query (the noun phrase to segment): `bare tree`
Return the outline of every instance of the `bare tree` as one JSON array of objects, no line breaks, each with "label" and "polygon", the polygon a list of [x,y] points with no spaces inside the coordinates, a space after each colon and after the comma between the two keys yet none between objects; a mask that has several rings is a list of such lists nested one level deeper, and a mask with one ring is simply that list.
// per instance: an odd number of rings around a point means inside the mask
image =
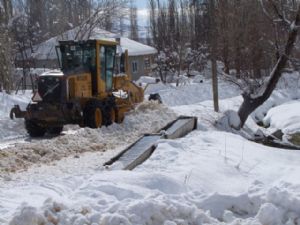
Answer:
[{"label": "bare tree", "polygon": [[111,24],[115,22],[116,23],[126,14],[128,14],[128,0],[99,0],[98,3],[97,7],[93,12],[89,18],[87,19],[80,25],[76,35],[75,34],[75,39],[79,40],[84,39],[88,39],[91,35],[95,28],[99,27],[100,28],[107,28],[111,27]]},{"label": "bare tree", "polygon": [[0,28],[0,91],[2,88],[9,92],[11,88],[11,84],[12,78],[11,79],[13,63],[12,62],[13,60],[11,52],[11,40],[7,31],[8,30],[1,27]]},{"label": "bare tree", "polygon": [[12,16],[12,4],[11,0],[2,0],[0,6],[0,90],[4,89],[9,92],[11,87],[11,82],[12,64],[11,43],[12,42],[8,29],[8,25],[10,20]]},{"label": "bare tree", "polygon": [[155,44],[156,46],[158,42],[157,39],[158,39],[157,34],[157,17],[156,4],[155,0],[149,0],[149,17],[149,30],[151,34],[154,46]]},{"label": "bare tree", "polygon": [[130,11],[130,38],[137,41],[139,40],[138,30],[137,13],[137,8],[132,5],[131,4]]},{"label": "bare tree", "polygon": [[[269,76],[259,87],[253,88],[249,88],[243,92],[242,96],[244,100],[240,107],[238,112],[241,122],[240,126],[243,127],[249,115],[258,107],[262,104],[268,99],[275,88],[278,82],[282,75],[283,71],[286,67],[290,56],[291,56],[298,33],[300,22],[300,6],[298,3],[297,9],[292,11],[293,17],[294,17],[292,21],[287,17],[286,18],[286,13],[279,8],[278,4],[271,0],[267,1],[273,8],[273,13],[277,16],[269,16],[270,15],[265,8],[264,10],[267,14],[273,23],[281,23],[288,27],[288,31],[286,43],[283,52],[277,52],[278,59],[272,71]],[[264,8],[263,1],[262,3]]]},{"label": "bare tree", "polygon": [[162,51],[161,50],[157,57],[155,61],[156,62],[156,66],[155,70],[163,83],[167,83],[168,80],[173,81],[179,79],[174,79],[174,74],[176,74],[178,68],[179,62],[179,58],[178,54],[170,49],[166,49]]}]

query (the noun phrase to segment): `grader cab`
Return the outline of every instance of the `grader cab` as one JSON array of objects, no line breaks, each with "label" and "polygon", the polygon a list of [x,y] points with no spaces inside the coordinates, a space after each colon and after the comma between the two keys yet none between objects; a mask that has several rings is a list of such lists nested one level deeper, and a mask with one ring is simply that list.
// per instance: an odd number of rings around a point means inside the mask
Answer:
[{"label": "grader cab", "polygon": [[118,43],[114,41],[100,40],[88,40],[86,41],[61,41],[57,47],[57,53],[61,68],[61,70],[46,72],[39,77],[37,83],[38,89],[34,94],[31,103],[27,106],[26,111],[21,111],[18,105],[11,109],[10,117],[25,118],[25,126],[30,136],[35,137],[43,136],[47,132],[53,134],[59,134],[62,130],[64,125],[69,124],[77,124],[83,127],[97,128],[109,125],[114,122],[119,123],[123,121],[126,112],[133,108],[135,104],[142,102],[144,97],[144,93],[143,89],[132,82],[128,70],[128,52],[117,52]]}]

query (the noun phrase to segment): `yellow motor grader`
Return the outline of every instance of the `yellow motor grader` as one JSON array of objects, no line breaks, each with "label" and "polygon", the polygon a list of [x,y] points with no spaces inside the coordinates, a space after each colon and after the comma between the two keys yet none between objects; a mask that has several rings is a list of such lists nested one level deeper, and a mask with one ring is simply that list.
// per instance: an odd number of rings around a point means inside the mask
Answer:
[{"label": "yellow motor grader", "polygon": [[43,136],[47,132],[51,134],[60,134],[65,124],[77,124],[83,127],[98,128],[104,125],[107,126],[114,122],[119,123],[123,121],[125,113],[134,107],[134,105],[143,101],[144,95],[144,90],[131,81],[128,66],[128,51],[121,53],[117,53],[118,42],[105,40],[88,40],[84,41],[60,41],[56,49],[61,68],[61,70],[47,72],[38,77],[37,84],[37,89],[32,98],[32,102],[27,106],[26,111],[21,111],[20,107],[16,105],[11,109],[10,117],[25,118],[25,126],[30,136],[35,137]]}]

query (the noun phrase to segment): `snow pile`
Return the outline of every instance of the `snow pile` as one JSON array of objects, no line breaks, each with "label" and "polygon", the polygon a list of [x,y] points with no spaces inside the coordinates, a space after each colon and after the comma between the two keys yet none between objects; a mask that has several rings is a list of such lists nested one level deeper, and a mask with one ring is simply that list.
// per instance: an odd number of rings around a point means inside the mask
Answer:
[{"label": "snow pile", "polygon": [[285,134],[292,134],[296,132],[300,132],[300,101],[292,101],[275,107],[270,109],[267,114],[263,120],[263,121],[266,126],[270,126],[270,128],[268,129],[275,131],[280,130]]},{"label": "snow pile", "polygon": [[[195,83],[183,85],[176,87],[172,84],[166,84],[160,83],[153,85],[149,85],[145,92],[147,94],[155,93],[159,93],[162,99],[163,103],[169,106],[175,106],[193,104],[208,100],[212,100],[213,96],[212,95],[212,85],[210,79],[206,79],[201,83]],[[220,80],[219,85],[219,95],[220,99],[228,98],[236,96],[241,92],[237,87],[222,80]]]},{"label": "snow pile", "polygon": [[[237,135],[215,131],[195,131],[186,137],[178,140],[162,140],[150,159],[133,171],[107,171],[98,169],[95,173],[79,177],[67,176],[62,179],[55,179],[51,182],[47,181],[49,175],[45,174],[44,181],[38,178],[40,185],[33,183],[35,190],[33,194],[32,188],[14,187],[11,191],[19,193],[20,201],[25,196],[36,198],[27,205],[21,205],[12,218],[10,225],[61,224],[61,225],[82,224],[124,224],[128,225],[141,224],[167,225],[172,224],[198,224],[265,225],[298,224],[300,217],[300,185],[298,177],[300,170],[300,159],[297,152],[272,149],[246,140]],[[0,194],[1,199],[9,198],[9,191],[5,191]],[[53,195],[53,191],[63,194]],[[10,205],[4,201],[3,206]]]},{"label": "snow pile", "polygon": [[[294,151],[284,151],[260,145],[246,140],[238,135],[222,132],[213,131],[209,130],[208,132],[200,131],[196,131],[185,138],[181,140],[171,141],[165,141],[160,144],[152,157],[141,166],[137,170],[150,173],[153,169],[158,170],[165,175],[181,181],[190,189],[202,193],[202,196],[193,196],[193,201],[201,210],[209,210],[212,217],[222,221],[226,218],[235,221],[231,224],[271,224],[284,224],[289,221],[294,221],[300,218],[300,183],[298,177],[300,170],[300,162],[299,153]],[[279,212],[276,216],[268,212],[274,212],[274,210]],[[247,223],[252,220],[255,223]],[[270,223],[264,223],[269,220]]]},{"label": "snow pile", "polygon": [[298,94],[298,92],[282,90],[275,90],[267,101],[257,109],[255,111],[252,115],[253,119],[257,121],[262,121],[270,109],[276,106],[278,106],[286,102],[300,98],[300,91]]},{"label": "snow pile", "polygon": [[33,139],[31,143],[21,143],[17,144],[13,147],[1,150],[0,165],[0,170],[10,171],[14,171],[28,167],[33,164],[40,163],[48,163],[65,157],[79,154],[84,152],[95,151],[104,151],[113,149],[119,146],[126,146],[145,133],[157,132],[162,127],[172,120],[176,118],[176,115],[166,107],[155,102],[146,102],[141,104],[133,111],[128,114],[122,124],[114,124],[108,127],[103,127],[99,129],[82,128],[72,134],[67,134],[56,137],[57,138],[38,140],[40,139]]},{"label": "snow pile", "polygon": [[196,75],[193,80],[193,83],[202,83],[205,79],[205,77],[204,76],[199,74],[200,75]]},{"label": "snow pile", "polygon": [[218,120],[218,126],[222,129],[223,129],[227,131],[231,131],[232,129],[233,128],[237,130],[241,127],[241,123],[240,118],[236,111],[230,110],[226,110],[228,111],[225,111],[223,116]]},{"label": "snow pile", "polygon": [[253,119],[258,122],[263,120],[269,110],[274,107],[282,104],[289,101],[299,99],[300,97],[300,93],[299,89],[300,85],[300,74],[297,72],[290,74],[284,74],[279,81],[275,89],[269,99],[260,106],[252,115]]},{"label": "snow pile", "polygon": [[135,82],[138,84],[156,84],[157,82],[156,83],[156,78],[148,76],[142,76]]},{"label": "snow pile", "polygon": [[[170,179],[156,174],[145,176],[139,173],[128,174],[128,172],[119,172],[115,175],[112,171],[110,174],[105,173],[100,176],[95,176],[86,183],[81,189],[77,191],[75,203],[70,206],[61,204],[49,199],[44,202],[42,207],[38,208],[27,206],[21,208],[15,215],[9,225],[35,225],[46,224],[77,225],[90,224],[113,225],[124,225],[147,224],[155,225],[192,224],[198,225],[205,224],[218,224],[217,220],[210,217],[208,213],[196,207],[189,199],[188,194],[179,193],[186,188]],[[150,187],[160,182],[162,182],[161,187],[165,189],[164,185],[172,187],[176,191],[172,194],[166,194],[159,189],[150,190],[159,186]],[[124,176],[123,181],[120,181],[120,176]],[[90,191],[90,196],[87,196],[87,191]],[[77,199],[83,200],[77,203]],[[113,179],[118,181],[113,183]],[[125,182],[124,178],[129,180]],[[111,181],[104,181],[107,179]]]}]

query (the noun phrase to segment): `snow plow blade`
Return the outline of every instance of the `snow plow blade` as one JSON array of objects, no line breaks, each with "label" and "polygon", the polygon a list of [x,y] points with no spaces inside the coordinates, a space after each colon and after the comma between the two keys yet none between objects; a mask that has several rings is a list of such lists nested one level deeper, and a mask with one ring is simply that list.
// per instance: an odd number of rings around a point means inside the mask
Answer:
[{"label": "snow plow blade", "polygon": [[19,105],[16,105],[11,109],[10,114],[10,119],[12,119],[13,121],[14,117],[17,118],[24,118],[26,115],[26,111],[23,111],[21,110]]},{"label": "snow plow blade", "polygon": [[160,131],[165,131],[163,138],[168,139],[173,139],[180,138],[185,136],[189,133],[197,128],[197,117],[193,117],[181,116],[180,117],[170,123]]},{"label": "snow plow blade", "polygon": [[133,170],[136,167],[141,164],[149,158],[155,150],[157,146],[158,141],[161,139],[174,139],[183,137],[189,133],[197,128],[197,117],[191,117],[181,116],[175,120],[170,123],[159,131],[159,133],[155,134],[145,134],[134,143],[121,152],[103,165],[106,166],[113,166],[113,169]]}]

